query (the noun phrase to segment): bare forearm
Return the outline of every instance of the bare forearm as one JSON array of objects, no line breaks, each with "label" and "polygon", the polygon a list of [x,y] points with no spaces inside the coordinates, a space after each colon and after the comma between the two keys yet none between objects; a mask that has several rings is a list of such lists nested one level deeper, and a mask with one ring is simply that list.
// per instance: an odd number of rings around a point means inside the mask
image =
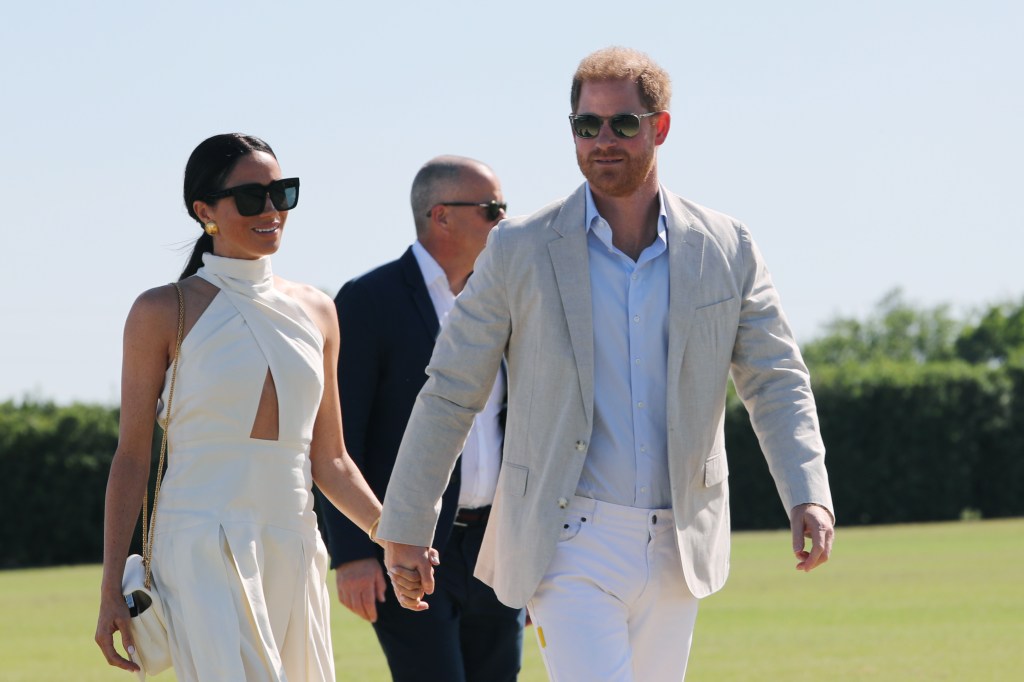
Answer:
[{"label": "bare forearm", "polygon": [[144,490],[148,480],[149,470],[148,456],[129,456],[119,450],[113,458],[106,491],[104,517],[104,554],[101,593],[120,593],[123,568],[141,507]]},{"label": "bare forearm", "polygon": [[366,532],[380,517],[381,505],[358,469],[347,454],[319,464],[314,460],[312,470],[314,481],[330,502],[343,514]]}]

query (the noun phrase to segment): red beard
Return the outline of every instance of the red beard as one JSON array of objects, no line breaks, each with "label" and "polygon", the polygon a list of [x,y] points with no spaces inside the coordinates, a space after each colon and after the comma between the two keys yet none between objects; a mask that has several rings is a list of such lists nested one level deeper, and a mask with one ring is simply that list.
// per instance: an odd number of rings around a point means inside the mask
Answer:
[{"label": "red beard", "polygon": [[[618,197],[628,196],[636,192],[653,173],[655,156],[653,150],[643,150],[644,154],[635,157],[619,146],[611,150],[592,150],[585,159],[577,146],[577,161],[580,169],[594,191],[607,196]],[[605,165],[598,162],[604,159],[616,159],[617,163]]]}]

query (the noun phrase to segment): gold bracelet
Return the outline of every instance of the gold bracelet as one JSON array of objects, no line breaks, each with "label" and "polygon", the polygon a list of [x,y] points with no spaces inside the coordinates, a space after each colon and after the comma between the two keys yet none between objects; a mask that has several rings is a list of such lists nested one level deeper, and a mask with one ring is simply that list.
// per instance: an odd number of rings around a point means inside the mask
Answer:
[{"label": "gold bracelet", "polygon": [[376,536],[376,532],[379,525],[382,517],[378,516],[374,522],[370,526],[368,530],[368,535],[370,540],[375,543],[377,542]]}]

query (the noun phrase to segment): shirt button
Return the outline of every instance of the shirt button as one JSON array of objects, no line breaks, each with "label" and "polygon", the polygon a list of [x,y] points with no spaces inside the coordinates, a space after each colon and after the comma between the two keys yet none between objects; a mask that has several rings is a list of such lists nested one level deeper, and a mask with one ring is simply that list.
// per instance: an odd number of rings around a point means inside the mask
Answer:
[{"label": "shirt button", "polygon": [[641,401],[637,403],[637,407],[640,409],[643,409],[645,405],[643,401]]},{"label": "shirt button", "polygon": [[635,361],[635,365],[640,365],[641,360],[638,358],[636,358]]},{"label": "shirt button", "polygon": [[586,444],[583,440],[578,440],[575,445],[576,449],[576,450],[581,452],[586,450]]},{"label": "shirt button", "polygon": [[634,315],[633,320],[635,322],[639,322],[640,320],[640,316],[638,315]]},{"label": "shirt button", "polygon": [[638,279],[638,275],[635,273],[633,273],[631,277],[631,279],[635,281],[636,280]]},{"label": "shirt button", "polygon": [[567,508],[568,504],[568,502],[566,498],[562,497],[560,497],[557,502],[559,509],[563,509]]}]

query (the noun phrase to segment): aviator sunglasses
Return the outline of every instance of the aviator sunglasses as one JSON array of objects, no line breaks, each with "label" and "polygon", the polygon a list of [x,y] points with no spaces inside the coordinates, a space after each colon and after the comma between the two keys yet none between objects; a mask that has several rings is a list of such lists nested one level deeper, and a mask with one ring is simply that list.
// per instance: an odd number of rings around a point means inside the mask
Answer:
[{"label": "aviator sunglasses", "polygon": [[268,194],[275,209],[279,211],[287,211],[292,209],[297,205],[299,193],[300,178],[287,178],[274,181],[266,185],[256,184],[247,184],[229,188],[209,194],[206,198],[211,200],[230,196],[234,197],[238,213],[242,216],[254,216],[263,213]]},{"label": "aviator sunglasses", "polygon": [[568,115],[574,134],[578,137],[586,139],[597,137],[604,122],[607,121],[613,133],[620,138],[633,138],[640,132],[641,119],[659,114],[664,112],[659,111],[641,114],[625,113],[617,114],[607,118],[602,117],[592,114]]},{"label": "aviator sunglasses", "polygon": [[[493,221],[501,217],[507,211],[507,203],[500,203],[494,200],[485,203],[469,202],[439,202],[433,206],[469,206],[485,208],[487,219]],[[426,213],[426,217],[430,217],[432,209]]]}]

